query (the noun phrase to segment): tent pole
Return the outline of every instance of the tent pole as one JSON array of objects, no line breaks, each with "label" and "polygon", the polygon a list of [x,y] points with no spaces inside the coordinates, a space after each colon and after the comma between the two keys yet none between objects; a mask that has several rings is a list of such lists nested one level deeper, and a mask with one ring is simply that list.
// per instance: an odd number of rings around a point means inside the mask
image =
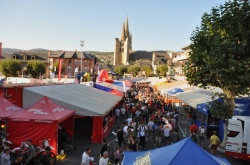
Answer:
[{"label": "tent pole", "polygon": [[73,144],[74,135],[74,131],[75,119],[75,114],[73,117],[73,131],[72,138],[72,142]]}]

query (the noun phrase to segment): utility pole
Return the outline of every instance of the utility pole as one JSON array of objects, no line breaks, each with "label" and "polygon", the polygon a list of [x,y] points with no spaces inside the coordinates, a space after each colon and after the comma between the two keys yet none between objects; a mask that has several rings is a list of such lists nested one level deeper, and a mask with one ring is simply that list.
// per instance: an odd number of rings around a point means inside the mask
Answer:
[{"label": "utility pole", "polygon": [[81,75],[83,71],[82,68],[82,61],[83,51],[84,41],[81,40],[80,43],[81,48],[82,46],[81,59]]}]

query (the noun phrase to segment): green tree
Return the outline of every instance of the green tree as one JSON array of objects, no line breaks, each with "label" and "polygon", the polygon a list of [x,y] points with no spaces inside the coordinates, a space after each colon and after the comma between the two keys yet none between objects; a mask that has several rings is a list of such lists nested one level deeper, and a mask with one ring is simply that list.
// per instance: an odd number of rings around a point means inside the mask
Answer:
[{"label": "green tree", "polygon": [[161,65],[157,66],[156,73],[160,75],[160,76],[164,76],[165,77],[168,71],[168,65],[166,64]]},{"label": "green tree", "polygon": [[142,71],[144,71],[147,77],[150,77],[152,73],[153,69],[152,70],[152,66],[148,65],[144,65],[143,67],[142,65]]},{"label": "green tree", "polygon": [[114,67],[114,72],[118,74],[119,76],[123,76],[124,73],[127,72],[127,67],[123,65],[119,65]]},{"label": "green tree", "polygon": [[[56,60],[54,64],[53,65],[52,71],[55,72],[55,75],[58,75],[59,67],[59,60]],[[62,64],[61,73],[65,73],[64,72],[66,68],[65,64],[63,62]],[[56,71],[55,69],[56,67]]]},{"label": "green tree", "polygon": [[142,70],[141,69],[140,66],[136,65],[132,65],[128,67],[128,72],[133,74],[133,76],[139,75],[138,74],[138,72]]},{"label": "green tree", "polygon": [[[233,116],[234,105],[234,98],[239,95],[249,94],[250,64],[250,4],[248,0],[232,0],[234,1],[229,1],[222,5],[212,8],[211,13],[206,13],[202,16],[201,25],[192,33],[190,49],[191,49],[189,61],[185,68],[185,74],[190,85],[198,85],[205,88],[205,87],[210,86],[220,87],[225,95],[225,99],[224,103],[227,105],[231,105],[229,108],[229,112],[227,116],[220,116],[226,121]],[[227,135],[226,136],[227,131],[224,131],[224,138],[221,146],[225,147]],[[227,128],[227,121],[224,124],[224,129]]]},{"label": "green tree", "polygon": [[37,78],[45,73],[46,73],[46,67],[44,63],[38,60],[30,60],[27,65],[27,69],[29,73],[30,73],[33,78]]},{"label": "green tree", "polygon": [[7,77],[17,77],[17,72],[20,71],[21,71],[21,65],[19,61],[14,59],[3,59],[5,60],[1,60],[0,65],[0,69],[3,75],[5,75]]}]

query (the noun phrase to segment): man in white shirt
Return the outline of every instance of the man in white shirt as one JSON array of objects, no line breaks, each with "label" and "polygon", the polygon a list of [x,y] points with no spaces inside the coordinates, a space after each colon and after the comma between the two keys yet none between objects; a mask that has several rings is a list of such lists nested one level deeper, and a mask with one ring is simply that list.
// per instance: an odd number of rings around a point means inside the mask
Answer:
[{"label": "man in white shirt", "polygon": [[81,165],[90,165],[90,160],[89,155],[91,151],[90,147],[89,149],[88,147],[83,154],[82,156],[82,160]]},{"label": "man in white shirt", "polygon": [[128,119],[126,120],[128,125],[132,122],[132,118],[128,117],[130,118],[126,118]]},{"label": "man in white shirt", "polygon": [[126,122],[123,122],[123,132],[126,133],[128,132],[128,127]]},{"label": "man in white shirt", "polygon": [[103,154],[103,156],[99,161],[99,165],[108,165],[109,158],[108,157],[108,153],[106,150]]}]

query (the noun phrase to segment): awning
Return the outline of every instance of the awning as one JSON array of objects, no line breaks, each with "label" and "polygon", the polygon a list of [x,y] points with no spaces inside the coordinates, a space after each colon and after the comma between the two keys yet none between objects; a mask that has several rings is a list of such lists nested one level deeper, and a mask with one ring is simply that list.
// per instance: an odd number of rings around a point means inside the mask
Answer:
[{"label": "awning", "polygon": [[65,84],[63,85],[42,86],[30,87],[25,87],[23,91],[23,107],[28,108],[40,100],[43,96],[47,96],[51,100],[57,104],[67,109],[74,110],[76,113],[76,115],[85,116],[102,116],[109,112],[122,98],[94,88],[83,85],[77,84]]},{"label": "awning", "polygon": [[181,100],[194,108],[196,108],[197,104],[199,104],[207,102],[212,101],[211,98],[214,94],[216,92],[222,93],[222,90],[220,88],[206,89],[197,88],[197,89],[189,91],[176,94],[175,97]]}]

